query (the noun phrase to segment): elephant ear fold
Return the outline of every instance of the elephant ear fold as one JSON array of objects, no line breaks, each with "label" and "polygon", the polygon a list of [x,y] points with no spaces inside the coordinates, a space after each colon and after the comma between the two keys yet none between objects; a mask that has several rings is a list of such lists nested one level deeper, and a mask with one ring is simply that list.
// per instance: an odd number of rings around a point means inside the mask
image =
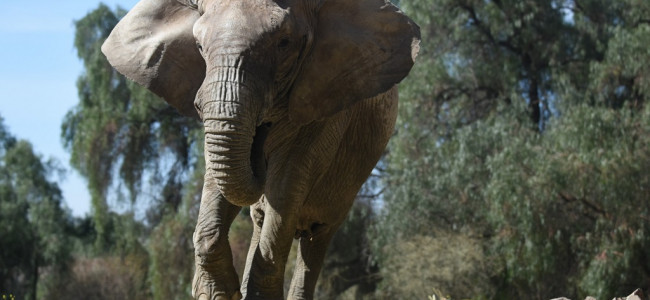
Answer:
[{"label": "elephant ear fold", "polygon": [[413,65],[419,49],[420,34],[419,27],[396,7],[386,0],[325,0],[318,12],[318,20],[311,53],[303,64],[303,69],[297,78],[289,100],[289,113],[292,120],[298,123],[305,123],[332,115],[364,99],[372,97],[387,91],[406,77]]},{"label": "elephant ear fold", "polygon": [[195,40],[193,36],[193,25],[200,16],[196,10],[191,9],[189,3],[183,3],[183,0],[142,0],[118,23],[102,46],[102,51],[117,71],[163,98],[182,114],[199,118],[193,104],[195,96],[205,77],[205,62],[197,49]]}]

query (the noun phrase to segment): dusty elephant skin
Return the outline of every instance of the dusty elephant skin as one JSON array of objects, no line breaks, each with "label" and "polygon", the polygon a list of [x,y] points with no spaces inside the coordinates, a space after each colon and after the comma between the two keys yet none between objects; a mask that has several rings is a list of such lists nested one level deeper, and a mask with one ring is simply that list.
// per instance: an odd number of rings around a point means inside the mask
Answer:
[{"label": "dusty elephant skin", "polygon": [[[378,160],[393,131],[397,108],[397,84],[409,73],[418,51],[419,28],[397,8],[383,0],[143,0],[117,26],[101,48],[112,65],[120,72],[159,95],[185,115],[201,118],[205,125],[206,175],[198,220],[194,236],[196,268],[192,290],[195,299],[282,299],[284,268],[293,237],[300,238],[300,247],[288,299],[311,299],[327,247],[334,233],[344,220],[356,194]],[[228,237],[229,226],[242,207],[250,204],[254,230],[242,284],[235,273]]]}]

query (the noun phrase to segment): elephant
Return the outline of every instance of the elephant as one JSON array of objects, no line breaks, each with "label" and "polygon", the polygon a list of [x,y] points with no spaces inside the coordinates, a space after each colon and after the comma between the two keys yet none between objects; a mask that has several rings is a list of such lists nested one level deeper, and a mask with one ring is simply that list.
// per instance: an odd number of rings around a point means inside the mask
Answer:
[{"label": "elephant", "polygon": [[[387,0],[141,0],[116,26],[102,46],[102,51],[114,69],[155,93],[183,114],[203,121],[206,169],[197,223],[193,237],[195,252],[195,270],[191,295],[197,299],[282,299],[285,266],[293,240],[298,239],[299,246],[294,272],[287,298],[292,299],[312,299],[329,242],[346,217],[359,190],[380,158],[395,128],[398,100],[397,86],[410,72],[419,50],[420,28],[401,11]],[[234,268],[228,237],[229,227],[243,206],[249,206],[254,229],[241,284]]]}]

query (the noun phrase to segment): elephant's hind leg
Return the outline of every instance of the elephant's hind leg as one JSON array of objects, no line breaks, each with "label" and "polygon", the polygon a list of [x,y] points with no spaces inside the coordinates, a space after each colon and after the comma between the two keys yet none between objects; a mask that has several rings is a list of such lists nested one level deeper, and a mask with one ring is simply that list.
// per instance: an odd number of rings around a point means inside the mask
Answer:
[{"label": "elephant's hind leg", "polygon": [[[290,250],[295,230],[295,213],[291,213],[281,210],[277,211],[267,206],[264,212],[264,218],[261,228],[256,228],[250,250],[246,269],[250,271],[246,275],[245,284],[242,289],[245,299],[259,299],[270,300],[283,299],[283,283],[286,260]],[[260,227],[256,223],[255,227]]]},{"label": "elephant's hind leg", "polygon": [[263,224],[264,217],[264,213],[263,204],[265,202],[264,195],[262,200],[255,204],[250,207],[250,213],[253,225],[253,231],[250,245],[249,250],[247,256],[245,268],[243,274],[241,292],[245,297],[247,293],[247,289],[253,258],[259,246],[260,239],[261,235],[261,228]]},{"label": "elephant's hind leg", "polygon": [[227,300],[240,299],[241,295],[239,291],[239,280],[233,265],[232,253],[228,240],[228,232],[231,224],[241,208],[229,203],[219,191],[209,177],[206,175],[200,207],[197,225],[193,237],[195,252],[195,273],[192,288],[192,294],[195,299],[206,300]]},{"label": "elephant's hind leg", "polygon": [[313,299],[314,290],[321,270],[328,246],[337,229],[332,226],[323,225],[318,226],[328,226],[319,231],[313,236],[300,236],[299,249],[296,260],[296,264],[289,292],[288,299]]}]

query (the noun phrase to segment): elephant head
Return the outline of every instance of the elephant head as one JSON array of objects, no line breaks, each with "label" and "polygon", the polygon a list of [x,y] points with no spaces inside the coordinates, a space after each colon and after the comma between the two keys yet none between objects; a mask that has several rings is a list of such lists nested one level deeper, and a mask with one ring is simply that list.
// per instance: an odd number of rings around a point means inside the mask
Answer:
[{"label": "elephant head", "polygon": [[142,0],[120,21],[101,49],[117,70],[160,96],[184,114],[201,118],[205,126],[207,174],[213,174],[222,193],[229,202],[240,206],[249,205],[258,200],[263,191],[265,166],[261,148],[267,126],[281,118],[287,118],[298,126],[331,116],[359,101],[387,91],[407,75],[418,52],[419,28],[396,7],[384,0]]}]

